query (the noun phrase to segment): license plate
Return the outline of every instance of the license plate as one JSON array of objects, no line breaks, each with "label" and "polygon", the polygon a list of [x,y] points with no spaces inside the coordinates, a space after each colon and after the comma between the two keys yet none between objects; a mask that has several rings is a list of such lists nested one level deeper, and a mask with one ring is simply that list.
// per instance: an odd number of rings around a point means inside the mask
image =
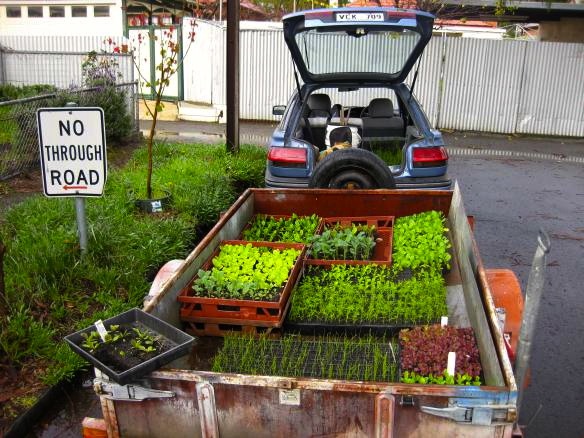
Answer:
[{"label": "license plate", "polygon": [[339,22],[371,22],[371,21],[375,22],[384,21],[384,13],[336,13],[336,21]]}]

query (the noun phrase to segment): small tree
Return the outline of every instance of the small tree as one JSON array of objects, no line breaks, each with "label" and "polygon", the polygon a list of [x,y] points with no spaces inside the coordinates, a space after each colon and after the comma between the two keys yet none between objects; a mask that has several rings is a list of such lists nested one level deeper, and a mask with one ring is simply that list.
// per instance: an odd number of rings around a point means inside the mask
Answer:
[{"label": "small tree", "polygon": [[[149,103],[144,93],[142,99],[148,114],[152,119],[147,140],[147,151],[148,161],[147,165],[146,198],[151,199],[152,195],[153,151],[153,144],[158,115],[165,108],[162,100],[166,89],[169,84],[171,78],[182,64],[194,40],[196,23],[194,17],[190,22],[191,28],[187,37],[188,43],[186,51],[181,55],[181,41],[175,41],[175,34],[176,28],[172,26],[162,29],[161,38],[156,35],[154,27],[150,27],[147,37],[138,34],[137,47],[131,47],[132,59],[140,80],[140,85],[153,88],[154,103]],[[140,67],[140,46],[146,41],[159,41],[160,45],[159,53],[160,61],[155,65],[156,77],[153,83],[142,71]],[[123,50],[118,46],[114,46],[113,51],[118,53]],[[112,39],[108,39],[108,44],[113,45]],[[147,62],[147,58],[142,58]]]}]

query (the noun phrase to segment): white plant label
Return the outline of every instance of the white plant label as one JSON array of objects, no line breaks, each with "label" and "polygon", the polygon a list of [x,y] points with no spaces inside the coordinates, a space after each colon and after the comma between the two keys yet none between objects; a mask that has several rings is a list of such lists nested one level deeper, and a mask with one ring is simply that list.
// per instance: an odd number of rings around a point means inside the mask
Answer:
[{"label": "white plant label", "polygon": [[106,341],[105,336],[106,336],[108,332],[103,323],[102,320],[99,320],[94,323],[94,324],[97,330],[97,331],[101,338],[104,343]]},{"label": "white plant label", "polygon": [[455,376],[455,369],[456,353],[454,352],[449,352],[448,355],[447,369],[447,373],[451,376]]},{"label": "white plant label", "polygon": [[442,316],[441,319],[441,327],[446,327],[448,324],[448,316]]}]

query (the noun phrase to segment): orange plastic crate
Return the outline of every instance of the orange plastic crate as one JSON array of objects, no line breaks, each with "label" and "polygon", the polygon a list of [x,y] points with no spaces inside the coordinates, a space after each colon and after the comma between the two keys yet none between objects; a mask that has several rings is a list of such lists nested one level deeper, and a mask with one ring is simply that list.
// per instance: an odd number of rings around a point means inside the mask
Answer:
[{"label": "orange plastic crate", "polygon": [[257,247],[268,247],[276,249],[293,249],[302,250],[291,271],[288,279],[280,293],[278,301],[261,301],[204,297],[194,296],[192,285],[197,276],[182,290],[177,299],[180,303],[180,319],[186,322],[228,324],[241,324],[245,321],[245,325],[269,327],[280,327],[282,323],[289,304],[290,295],[299,278],[301,271],[306,248],[304,244],[297,244],[247,241],[223,241],[203,266],[203,271],[212,268],[212,260],[219,252],[221,245],[243,245],[250,244]]}]

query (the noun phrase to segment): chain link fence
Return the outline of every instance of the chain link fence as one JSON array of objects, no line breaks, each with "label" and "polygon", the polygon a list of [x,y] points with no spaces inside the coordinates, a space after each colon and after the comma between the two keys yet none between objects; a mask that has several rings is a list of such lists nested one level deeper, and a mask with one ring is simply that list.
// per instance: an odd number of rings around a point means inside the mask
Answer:
[{"label": "chain link fence", "polygon": [[74,102],[83,107],[100,107],[104,110],[107,147],[114,147],[136,136],[139,131],[138,96],[138,82],[131,82],[111,86],[61,91],[36,97],[0,102],[0,181],[8,179],[38,166],[39,158],[38,132],[36,111],[40,108],[57,107],[62,107],[69,102]]}]

